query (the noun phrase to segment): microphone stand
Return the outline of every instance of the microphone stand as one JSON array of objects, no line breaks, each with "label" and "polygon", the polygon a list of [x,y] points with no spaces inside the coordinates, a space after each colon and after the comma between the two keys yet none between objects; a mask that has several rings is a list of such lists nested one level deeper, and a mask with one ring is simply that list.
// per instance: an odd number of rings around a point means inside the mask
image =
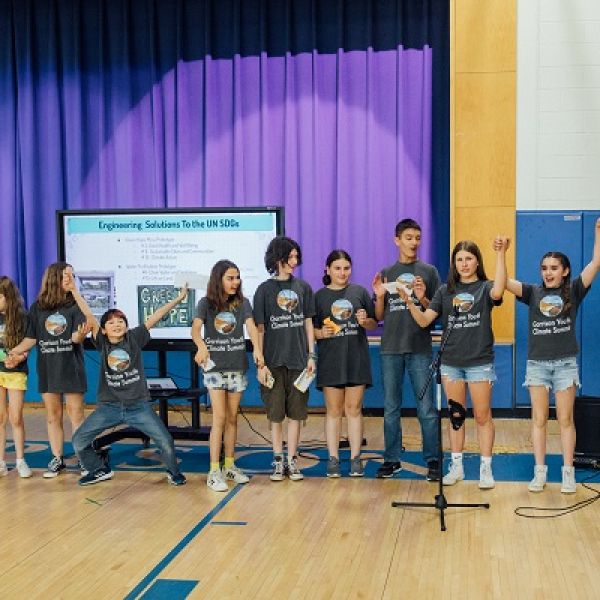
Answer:
[{"label": "microphone stand", "polygon": [[[418,401],[421,402],[433,380],[434,374],[436,379],[437,421],[438,439],[439,449],[438,460],[440,472],[438,492],[433,503],[404,502],[399,502],[395,501],[391,503],[392,507],[408,508],[409,507],[427,507],[439,509],[441,531],[446,531],[445,518],[444,511],[448,508],[462,507],[469,508],[490,508],[489,503],[448,503],[443,492],[443,460],[442,437],[442,396],[441,373],[440,369],[441,365],[441,358],[454,325],[455,321],[449,319],[447,326],[442,336],[439,349],[430,366],[430,371],[428,379],[420,393]],[[456,319],[457,311],[452,312]]]}]

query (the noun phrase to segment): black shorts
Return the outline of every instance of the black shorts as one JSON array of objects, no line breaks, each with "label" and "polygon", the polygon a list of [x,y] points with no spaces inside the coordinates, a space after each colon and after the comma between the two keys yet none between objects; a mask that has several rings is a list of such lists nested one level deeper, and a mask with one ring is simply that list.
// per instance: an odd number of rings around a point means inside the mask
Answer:
[{"label": "black shorts", "polygon": [[275,381],[271,389],[261,385],[261,396],[266,408],[267,416],[270,422],[281,423],[287,417],[293,420],[301,421],[305,421],[307,417],[308,391],[302,392],[294,386],[294,382],[303,370],[288,369],[287,367],[268,367]]}]

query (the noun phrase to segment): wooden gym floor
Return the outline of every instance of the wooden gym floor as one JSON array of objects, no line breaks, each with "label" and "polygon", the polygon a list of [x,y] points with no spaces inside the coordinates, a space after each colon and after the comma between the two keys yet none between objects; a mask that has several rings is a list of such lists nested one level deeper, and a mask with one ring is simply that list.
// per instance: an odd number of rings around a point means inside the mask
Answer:
[{"label": "wooden gym floor", "polygon": [[[580,485],[575,496],[565,497],[554,482],[541,494],[529,494],[524,482],[499,482],[494,490],[482,492],[472,480],[444,490],[449,502],[471,503],[490,502],[490,509],[447,509],[447,532],[440,532],[438,511],[432,508],[406,509],[390,508],[393,500],[431,503],[438,487],[421,479],[342,479],[308,478],[301,482],[271,482],[266,475],[255,475],[247,486],[230,487],[228,494],[216,494],[205,486],[205,474],[188,474],[188,485],[177,488],[167,484],[163,471],[117,471],[113,480],[84,488],[76,485],[78,474],[73,470],[53,480],[43,480],[39,468],[32,479],[21,481],[13,470],[0,481],[2,543],[0,547],[0,599],[156,598],[341,599],[455,598],[460,599],[504,598],[508,599],[600,598],[600,502],[556,519],[524,519],[513,513],[517,505],[566,506],[595,495]],[[530,452],[528,420],[496,420],[497,452]],[[27,439],[46,441],[44,410],[29,407],[26,412]],[[383,448],[382,418],[366,418],[365,423],[366,451]],[[416,419],[403,419],[406,450],[418,449],[420,436]],[[323,415],[311,415],[302,437],[306,440],[323,439]],[[262,443],[240,416],[238,437],[241,445]],[[560,452],[555,422],[550,423],[549,453]],[[268,437],[266,418],[258,414],[249,416],[253,425]],[[476,450],[472,422],[467,422],[468,450]],[[177,442],[181,451],[197,442]],[[417,464],[408,466],[415,471],[424,472]],[[154,453],[139,446],[141,455]]]}]

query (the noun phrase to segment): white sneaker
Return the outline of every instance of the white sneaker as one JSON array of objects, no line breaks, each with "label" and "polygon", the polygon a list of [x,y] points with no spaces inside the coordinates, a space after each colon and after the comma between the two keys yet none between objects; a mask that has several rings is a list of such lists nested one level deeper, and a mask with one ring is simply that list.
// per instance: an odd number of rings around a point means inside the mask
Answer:
[{"label": "white sneaker", "polygon": [[19,477],[23,478],[27,478],[32,477],[32,472],[27,463],[24,459],[20,461],[17,461],[16,467]]},{"label": "white sneaker", "polygon": [[459,481],[464,480],[464,470],[462,464],[451,461],[448,473],[444,476],[442,481],[443,485],[449,486],[454,485]]},{"label": "white sneaker", "polygon": [[290,480],[294,481],[298,481],[303,479],[304,477],[297,465],[297,459],[295,456],[288,460],[287,473]]},{"label": "white sneaker", "polygon": [[492,471],[491,465],[482,462],[480,465],[480,472],[479,489],[491,489],[495,487],[495,481],[493,476]]},{"label": "white sneaker", "polygon": [[6,464],[4,461],[0,461],[0,477],[8,475],[8,469]]},{"label": "white sneaker", "polygon": [[250,478],[238,467],[234,464],[230,468],[226,469],[227,468],[223,467],[222,474],[225,479],[233,480],[237,484],[244,484],[249,482]]},{"label": "white sneaker", "polygon": [[576,492],[575,471],[574,467],[562,466],[562,478],[561,493],[571,494]]},{"label": "white sneaker", "polygon": [[534,477],[528,485],[528,490],[531,492],[539,492],[543,491],[547,481],[547,465],[534,465]]},{"label": "white sneaker", "polygon": [[212,471],[208,474],[207,481],[207,486],[214,491],[219,492],[224,492],[228,491],[228,487],[226,482],[220,469]]}]

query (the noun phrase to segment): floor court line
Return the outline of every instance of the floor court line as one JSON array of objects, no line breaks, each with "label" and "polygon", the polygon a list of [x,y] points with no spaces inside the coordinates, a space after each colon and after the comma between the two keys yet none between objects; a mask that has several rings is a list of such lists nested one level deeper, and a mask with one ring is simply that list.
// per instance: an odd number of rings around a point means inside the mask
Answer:
[{"label": "floor court line", "polygon": [[184,538],[169,552],[157,564],[123,600],[133,600],[139,597],[157,577],[182,551],[210,522],[235,496],[241,490],[243,486],[237,485],[210,511],[206,514],[200,522],[196,524]]}]

